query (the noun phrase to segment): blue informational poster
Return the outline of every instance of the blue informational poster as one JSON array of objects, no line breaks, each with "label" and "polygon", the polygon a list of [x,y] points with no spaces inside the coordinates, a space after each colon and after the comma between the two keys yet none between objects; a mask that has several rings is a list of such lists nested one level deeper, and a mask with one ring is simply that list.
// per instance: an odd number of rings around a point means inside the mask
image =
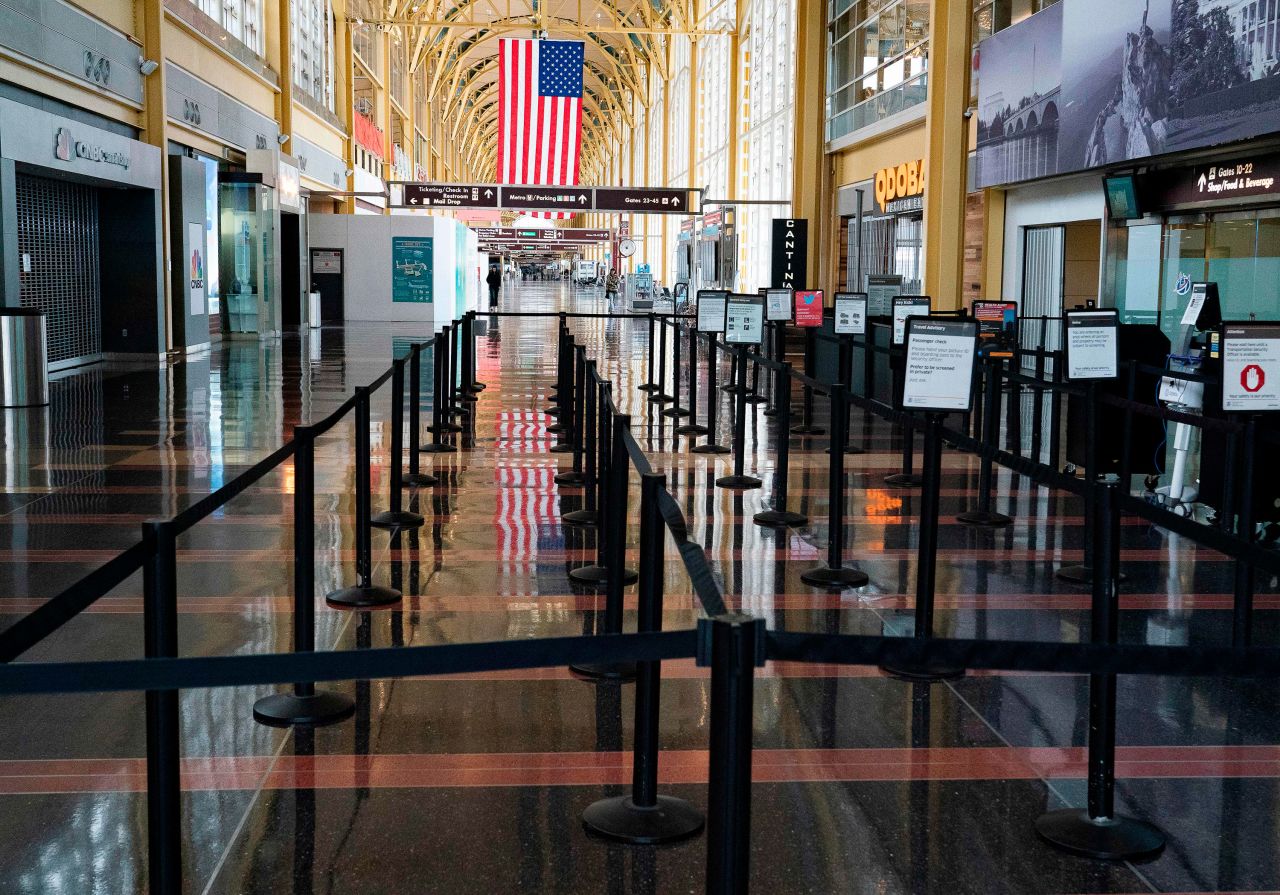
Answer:
[{"label": "blue informational poster", "polygon": [[415,237],[392,237],[393,282],[392,300],[396,303],[433,303],[433,244],[431,238]]}]

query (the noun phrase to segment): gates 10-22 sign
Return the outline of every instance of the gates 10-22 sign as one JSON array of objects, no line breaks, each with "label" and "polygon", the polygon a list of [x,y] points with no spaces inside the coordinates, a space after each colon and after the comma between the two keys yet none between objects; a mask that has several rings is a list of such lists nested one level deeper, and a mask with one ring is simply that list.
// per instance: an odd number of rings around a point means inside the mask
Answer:
[{"label": "gates 10-22 sign", "polygon": [[922,209],[925,184],[925,162],[920,159],[881,169],[875,174],[874,186],[876,204],[883,213],[896,213]]}]

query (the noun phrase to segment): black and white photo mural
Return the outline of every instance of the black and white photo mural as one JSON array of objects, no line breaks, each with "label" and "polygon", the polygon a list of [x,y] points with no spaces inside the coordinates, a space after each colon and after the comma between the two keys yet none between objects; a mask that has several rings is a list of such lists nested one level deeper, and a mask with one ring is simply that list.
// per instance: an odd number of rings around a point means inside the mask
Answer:
[{"label": "black and white photo mural", "polygon": [[[983,41],[979,49],[978,185],[987,186],[1094,168],[1171,152],[1226,144],[1280,130],[1280,2],[1263,0],[1063,0],[1055,5]],[[1048,135],[1032,143],[1030,110],[1039,110],[1035,120],[1043,133],[1051,93],[1055,116],[1052,122],[1055,162],[1042,159]],[[1041,59],[1061,61],[1057,68],[1041,68]],[[1056,52],[1048,46],[1057,35]]]}]

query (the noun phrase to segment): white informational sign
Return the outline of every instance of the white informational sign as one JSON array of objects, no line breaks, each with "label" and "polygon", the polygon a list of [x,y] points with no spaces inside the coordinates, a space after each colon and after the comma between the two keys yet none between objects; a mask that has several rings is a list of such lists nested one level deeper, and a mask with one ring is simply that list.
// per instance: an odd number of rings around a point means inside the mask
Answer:
[{"label": "white informational sign", "polygon": [[893,299],[892,311],[893,319],[893,336],[892,341],[894,345],[902,345],[905,340],[907,318],[915,316],[928,316],[932,307],[929,296],[898,296]]},{"label": "white informational sign", "polygon": [[834,332],[838,335],[864,335],[866,331],[866,325],[868,298],[865,293],[836,293],[834,311]]},{"label": "white informational sign", "polygon": [[973,377],[977,340],[977,324],[974,320],[914,317],[907,326],[906,356],[903,395],[903,409],[943,412],[969,410],[971,406]]},{"label": "white informational sign", "polygon": [[199,316],[207,313],[206,295],[207,273],[207,249],[205,239],[205,226],[201,223],[188,223],[188,240],[190,247],[190,256],[187,260],[189,283],[189,302],[191,315]]},{"label": "white informational sign", "polygon": [[1102,310],[1066,311],[1065,318],[1066,375],[1068,380],[1091,380],[1115,378],[1118,374],[1118,315],[1114,309]]},{"label": "white informational sign", "polygon": [[765,302],[764,297],[741,294],[731,294],[727,301],[725,341],[731,344],[747,344],[758,345],[763,341]]},{"label": "white informational sign", "polygon": [[887,317],[891,314],[893,299],[900,295],[902,291],[902,275],[867,275],[868,315],[875,317]]},{"label": "white informational sign", "polygon": [[725,329],[726,308],[728,293],[720,290],[699,290],[697,301],[697,327],[699,331],[710,333],[722,333]]},{"label": "white informational sign", "polygon": [[1280,411],[1280,323],[1241,324],[1224,322],[1222,345],[1222,402],[1224,411],[1245,412]]},{"label": "white informational sign", "polygon": [[791,289],[767,289],[766,294],[766,319],[770,321],[791,321],[793,299]]},{"label": "white informational sign", "polygon": [[342,251],[317,249],[312,251],[312,274],[342,274]]},{"label": "white informational sign", "polygon": [[1181,326],[1193,326],[1197,323],[1199,315],[1204,306],[1206,298],[1206,291],[1203,284],[1195,284],[1186,308],[1181,320]]}]

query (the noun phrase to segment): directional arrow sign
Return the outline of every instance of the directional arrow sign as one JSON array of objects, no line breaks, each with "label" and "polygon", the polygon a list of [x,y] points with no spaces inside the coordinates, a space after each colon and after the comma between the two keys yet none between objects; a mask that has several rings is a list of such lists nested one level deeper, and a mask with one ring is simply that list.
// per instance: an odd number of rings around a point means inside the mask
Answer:
[{"label": "directional arrow sign", "polygon": [[498,204],[495,187],[484,185],[433,183],[403,183],[403,202],[405,206],[432,208],[497,208]]},{"label": "directional arrow sign", "polygon": [[688,214],[692,204],[692,190],[680,188],[595,188],[595,209],[602,211],[627,211],[648,214]]},{"label": "directional arrow sign", "polygon": [[593,190],[573,187],[541,186],[503,186],[498,188],[502,208],[515,209],[579,211],[590,210]]}]

